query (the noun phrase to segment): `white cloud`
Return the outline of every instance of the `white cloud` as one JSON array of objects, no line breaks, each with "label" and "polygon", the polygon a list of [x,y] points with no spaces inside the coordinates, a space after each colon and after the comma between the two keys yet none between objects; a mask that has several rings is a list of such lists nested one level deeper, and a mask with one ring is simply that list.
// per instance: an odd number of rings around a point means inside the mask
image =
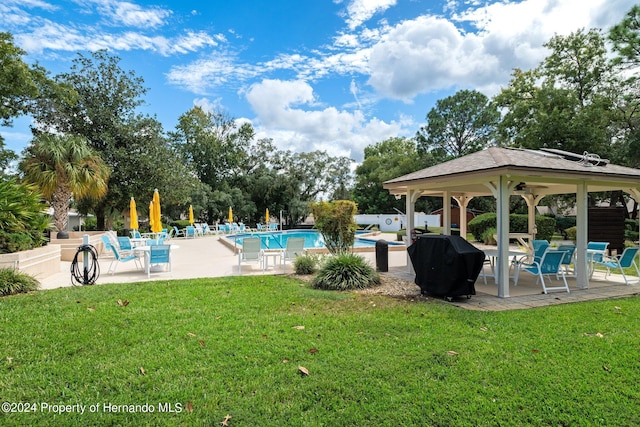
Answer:
[{"label": "white cloud", "polygon": [[367,21],[377,13],[383,12],[389,8],[396,5],[396,0],[353,0],[347,5],[346,18],[346,22],[349,28],[353,30],[361,25],[362,23]]},{"label": "white cloud", "polygon": [[[603,10],[610,7],[608,0],[525,0],[521,2],[498,2],[485,6],[469,8],[453,16],[451,20],[434,16],[422,16],[402,22],[391,28],[371,47],[369,83],[384,96],[411,101],[417,94],[446,89],[464,87],[477,89],[489,93],[508,81],[513,68],[529,69],[538,65],[549,52],[542,46],[555,34],[568,34],[580,28],[592,28],[596,26],[596,17],[599,24],[608,26],[617,23],[633,4],[635,0],[617,0],[618,14],[608,14],[607,22],[603,22]],[[472,26],[476,31],[465,31],[464,24]]]},{"label": "white cloud", "polygon": [[251,86],[246,93],[246,98],[258,117],[254,122],[258,134],[273,138],[280,148],[301,151],[326,150],[330,155],[352,157],[361,162],[364,147],[371,144],[403,133],[403,123],[395,122],[387,123],[377,118],[367,119],[361,111],[350,112],[332,107],[313,109],[319,103],[309,83],[299,80],[292,81],[264,80]]},{"label": "white cloud", "polygon": [[15,39],[22,48],[31,53],[41,53],[46,50],[72,52],[86,50],[93,51],[103,49],[127,51],[134,50],[142,50],[153,51],[165,56],[176,54],[183,54],[196,51],[207,46],[217,46],[220,39],[225,39],[221,36],[214,37],[204,32],[191,32],[171,38],[160,36],[149,36],[133,31],[118,33],[90,32],[83,28],[59,24],[44,20],[42,24],[29,33],[20,33],[15,35]]},{"label": "white cloud", "polygon": [[99,13],[112,20],[115,24],[129,26],[144,28],[156,28],[165,24],[165,20],[171,15],[172,11],[156,7],[145,8],[133,3],[124,1],[104,0],[95,0]]}]

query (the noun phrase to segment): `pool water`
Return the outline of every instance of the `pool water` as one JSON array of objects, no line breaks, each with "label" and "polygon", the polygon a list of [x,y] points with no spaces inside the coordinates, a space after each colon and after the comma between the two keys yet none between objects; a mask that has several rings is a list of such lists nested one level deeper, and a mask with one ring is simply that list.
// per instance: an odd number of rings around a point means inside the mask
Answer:
[{"label": "pool water", "polygon": [[[287,231],[260,233],[243,233],[235,235],[226,236],[229,240],[234,241],[241,246],[244,237],[261,237],[261,249],[282,249],[286,247],[288,237],[299,238],[301,237],[305,239],[304,244],[304,249],[318,249],[325,248],[324,240],[321,234],[315,230],[291,230]],[[370,247],[371,248],[375,247],[376,240],[373,239],[359,238],[357,231],[354,246],[356,248]],[[388,242],[389,245],[402,245],[401,243],[395,242]]]}]

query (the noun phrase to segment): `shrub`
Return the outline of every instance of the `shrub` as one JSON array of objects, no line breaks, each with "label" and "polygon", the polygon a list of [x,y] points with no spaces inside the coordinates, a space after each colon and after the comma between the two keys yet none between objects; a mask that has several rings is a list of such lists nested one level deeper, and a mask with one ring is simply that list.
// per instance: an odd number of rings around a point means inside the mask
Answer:
[{"label": "shrub", "polygon": [[354,202],[347,200],[337,200],[330,202],[318,202],[310,204],[310,208],[315,220],[315,226],[322,235],[324,239],[325,245],[331,254],[336,254],[345,253],[353,246],[357,227],[354,217],[357,211],[357,207]]},{"label": "shrub", "polygon": [[555,217],[556,224],[556,228],[561,235],[566,239],[568,239],[566,232],[566,229],[576,226],[576,218],[560,216]]},{"label": "shrub", "polygon": [[[487,229],[493,228],[497,228],[497,217],[496,213],[487,213],[477,216],[468,223],[469,230],[477,241],[484,241],[484,234]],[[543,240],[551,240],[555,230],[555,220],[554,218],[541,215],[537,215],[535,220],[536,222],[537,233],[536,238]],[[528,228],[528,216],[525,214],[511,214],[509,217],[509,228],[511,233],[526,233]]]},{"label": "shrub", "polygon": [[312,279],[311,284],[314,288],[330,290],[342,290],[363,289],[379,285],[381,283],[379,275],[372,266],[369,265],[363,257],[352,253],[342,253],[328,258],[315,277]]},{"label": "shrub", "polygon": [[301,275],[305,275],[314,274],[317,270],[319,259],[316,255],[307,254],[296,257],[293,263],[294,270],[295,274]]},{"label": "shrub", "polygon": [[482,236],[482,241],[484,244],[491,245],[496,245],[497,243],[494,237],[497,233],[497,229],[495,228],[490,228],[486,230],[485,231]]},{"label": "shrub", "polygon": [[25,273],[9,268],[0,268],[0,295],[3,296],[12,295],[37,290],[39,286],[39,282],[33,277]]},{"label": "shrub", "polygon": [[50,218],[46,211],[46,206],[41,201],[42,197],[35,187],[27,184],[19,184],[13,179],[0,180],[0,227],[0,253],[9,253],[39,247],[46,243],[43,232],[51,227]]},{"label": "shrub", "polygon": [[573,241],[574,243],[576,242],[577,232],[577,228],[578,227],[574,226],[566,229],[565,230],[568,241],[569,240]]}]

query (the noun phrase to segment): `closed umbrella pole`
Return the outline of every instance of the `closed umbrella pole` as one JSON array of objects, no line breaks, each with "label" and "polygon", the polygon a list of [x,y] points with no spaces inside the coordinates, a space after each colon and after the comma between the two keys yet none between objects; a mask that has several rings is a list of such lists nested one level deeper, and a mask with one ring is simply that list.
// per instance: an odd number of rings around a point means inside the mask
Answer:
[{"label": "closed umbrella pole", "polygon": [[156,233],[160,233],[162,230],[161,216],[160,199],[159,192],[155,188],[153,198],[153,219],[152,232]]},{"label": "closed umbrella pole", "polygon": [[228,220],[229,223],[232,223],[233,221],[233,214],[232,207],[229,207]]},{"label": "closed umbrella pole", "polygon": [[135,230],[139,228],[138,222],[138,218],[137,214],[136,205],[134,198],[135,197],[131,197],[130,204],[130,229]]},{"label": "closed umbrella pole", "polygon": [[265,214],[265,222],[268,223],[269,221],[269,210],[267,207]]},{"label": "closed umbrella pole", "polygon": [[149,205],[149,226],[152,231],[154,220],[154,205],[152,200]]},{"label": "closed umbrella pole", "polygon": [[189,221],[192,226],[194,223],[194,218],[193,209],[192,205],[190,205],[189,210]]}]

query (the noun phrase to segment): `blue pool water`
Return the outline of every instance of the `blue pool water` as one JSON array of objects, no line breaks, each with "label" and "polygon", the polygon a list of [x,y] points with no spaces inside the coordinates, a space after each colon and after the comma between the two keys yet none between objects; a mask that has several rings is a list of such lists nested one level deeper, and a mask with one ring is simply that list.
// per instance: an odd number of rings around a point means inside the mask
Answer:
[{"label": "blue pool water", "polygon": [[[287,231],[260,233],[243,233],[226,237],[232,241],[235,241],[238,245],[242,245],[242,239],[245,237],[261,237],[261,249],[281,249],[286,247],[287,239],[291,237],[302,237],[305,239],[304,248],[309,249],[324,248],[325,246],[323,237],[317,230],[291,230]],[[374,248],[376,240],[373,239],[359,238],[357,231],[354,246],[357,248],[368,247]],[[388,242],[389,245],[402,245],[398,242]]]}]

